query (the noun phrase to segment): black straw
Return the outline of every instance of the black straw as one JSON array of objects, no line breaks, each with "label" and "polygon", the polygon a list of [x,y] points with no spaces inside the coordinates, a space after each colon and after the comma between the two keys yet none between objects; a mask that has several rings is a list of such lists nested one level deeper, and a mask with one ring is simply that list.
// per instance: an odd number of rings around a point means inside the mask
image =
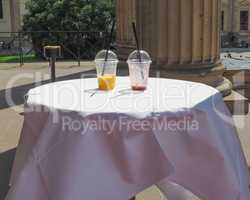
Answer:
[{"label": "black straw", "polygon": [[[132,23],[132,24],[134,36],[136,41],[137,50],[138,52],[139,61],[141,64],[142,61],[140,49],[140,47],[137,34],[135,22]],[[145,78],[144,75],[143,71],[141,69],[141,76],[143,80]]]},{"label": "black straw", "polygon": [[136,29],[136,25],[134,21],[132,24],[133,28],[133,31],[136,43],[138,54],[140,63],[142,61],[140,51],[139,43]]},{"label": "black straw", "polygon": [[114,32],[115,24],[116,21],[114,19],[112,26],[111,31],[109,35],[109,40],[107,44],[107,46],[106,50],[107,48],[105,56],[105,60],[103,68],[102,75],[104,75],[105,70],[106,62],[108,59],[108,54],[111,46],[112,38]]}]

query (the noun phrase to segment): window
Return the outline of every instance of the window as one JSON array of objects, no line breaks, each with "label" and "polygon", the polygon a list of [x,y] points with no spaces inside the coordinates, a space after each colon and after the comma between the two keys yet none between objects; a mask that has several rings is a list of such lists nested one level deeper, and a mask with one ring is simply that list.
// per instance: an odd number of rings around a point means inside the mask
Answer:
[{"label": "window", "polygon": [[249,12],[247,11],[240,11],[240,30],[245,31],[249,30],[248,29],[249,17]]},{"label": "window", "polygon": [[3,2],[4,1],[0,0],[0,19],[3,19]]},{"label": "window", "polygon": [[224,11],[222,11],[221,14],[221,31],[224,31]]}]

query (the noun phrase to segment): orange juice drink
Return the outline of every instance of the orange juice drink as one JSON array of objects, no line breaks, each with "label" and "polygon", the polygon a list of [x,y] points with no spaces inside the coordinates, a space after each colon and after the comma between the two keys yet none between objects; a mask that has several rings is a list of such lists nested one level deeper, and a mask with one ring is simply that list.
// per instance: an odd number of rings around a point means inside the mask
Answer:
[{"label": "orange juice drink", "polygon": [[101,76],[98,76],[98,81],[99,89],[102,90],[108,91],[109,90],[113,90],[115,86],[116,78],[116,76],[114,75],[105,75]]},{"label": "orange juice drink", "polygon": [[100,50],[102,51],[98,52],[95,58],[96,70],[97,74],[98,84],[99,90],[103,90],[107,91],[112,90],[115,88],[116,81],[116,77],[118,60],[117,55],[113,52],[109,50]]}]

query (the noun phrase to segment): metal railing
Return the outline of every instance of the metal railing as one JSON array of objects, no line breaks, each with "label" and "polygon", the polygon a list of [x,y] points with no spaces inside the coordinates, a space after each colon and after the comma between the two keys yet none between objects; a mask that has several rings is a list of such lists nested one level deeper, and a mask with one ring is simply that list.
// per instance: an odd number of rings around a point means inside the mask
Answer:
[{"label": "metal railing", "polygon": [[62,57],[59,59],[76,60],[80,66],[82,60],[92,60],[98,51],[105,47],[107,33],[100,31],[21,31],[19,32],[0,32],[0,55],[15,55],[19,57],[20,67],[24,64],[25,60],[25,56],[35,54],[38,59],[46,59],[43,54],[43,47],[47,45],[57,45],[61,46],[62,50]]}]

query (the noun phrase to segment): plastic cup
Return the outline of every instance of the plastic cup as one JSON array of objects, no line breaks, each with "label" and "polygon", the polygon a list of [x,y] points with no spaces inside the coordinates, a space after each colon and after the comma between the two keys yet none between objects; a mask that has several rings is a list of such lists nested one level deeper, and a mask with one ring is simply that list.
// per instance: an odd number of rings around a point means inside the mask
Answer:
[{"label": "plastic cup", "polygon": [[106,62],[105,59],[107,50],[101,50],[97,55],[95,59],[96,69],[97,73],[98,85],[99,90],[104,90],[109,91],[107,90],[112,90],[115,88],[116,80],[117,67],[118,61],[117,57],[115,53],[111,51],[108,51],[108,54]]},{"label": "plastic cup", "polygon": [[143,91],[147,89],[149,75],[150,67],[152,62],[148,53],[144,51],[140,51],[140,56],[138,51],[135,51],[131,53],[128,59],[129,73],[131,85],[132,90]]}]

